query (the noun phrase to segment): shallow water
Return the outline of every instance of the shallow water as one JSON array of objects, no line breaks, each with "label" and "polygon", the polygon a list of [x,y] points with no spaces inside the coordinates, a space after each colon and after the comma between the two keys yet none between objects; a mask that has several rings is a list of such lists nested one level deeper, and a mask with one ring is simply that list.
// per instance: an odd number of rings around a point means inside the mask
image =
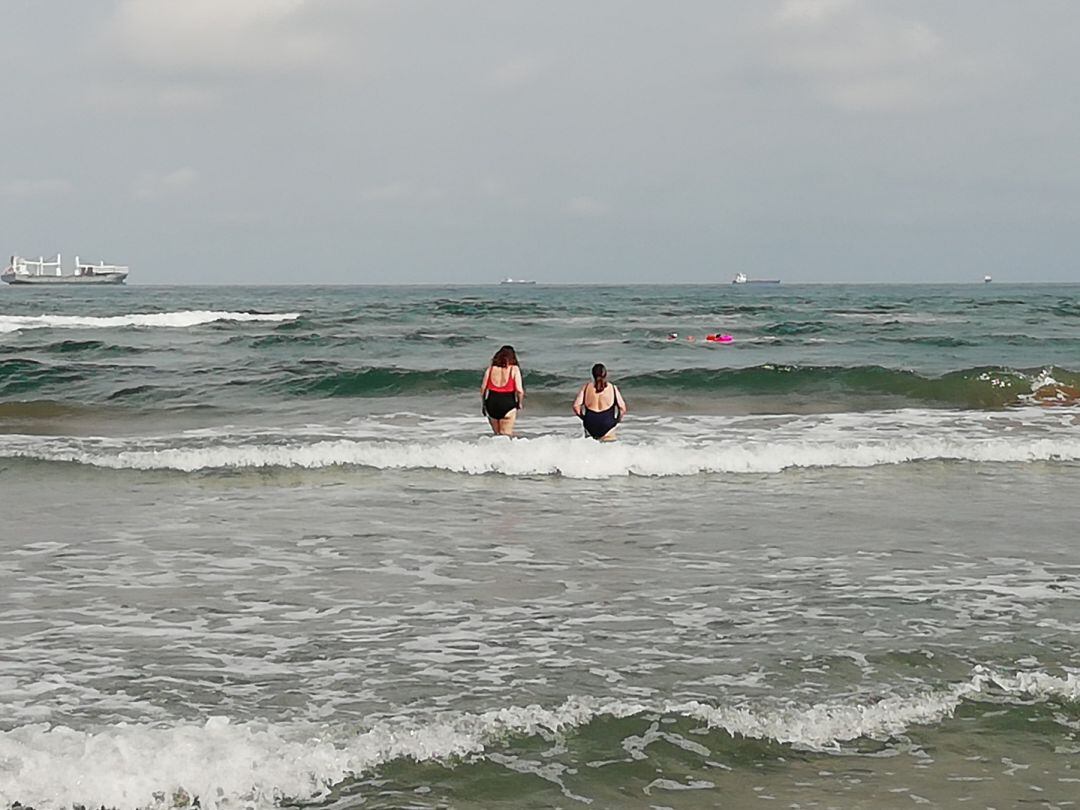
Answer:
[{"label": "shallow water", "polygon": [[[742,807],[771,802],[793,807],[1076,806],[1080,723],[1076,525],[1080,475],[1076,410],[1036,405],[1030,394],[1048,379],[1067,380],[1076,288],[856,288],[600,290],[614,311],[592,315],[598,292],[584,289],[130,289],[99,297],[0,296],[0,326],[33,317],[0,337],[0,492],[0,589],[0,800],[33,805],[435,807]],[[475,393],[486,356],[506,338],[521,349],[530,400],[516,442],[484,436]],[[616,445],[586,442],[565,410],[583,365],[605,360],[633,409]],[[853,383],[850,368],[873,379],[963,377],[969,402]],[[724,328],[712,315],[726,307],[748,318],[733,347],[670,344],[665,332]],[[752,342],[764,327],[820,320],[826,344]],[[378,337],[415,331],[433,329],[473,339],[437,355],[428,341]],[[1038,313],[1044,320],[1031,344],[996,340],[974,309],[995,310],[994,329],[1017,335]],[[886,341],[929,325],[962,347]],[[282,328],[332,342],[267,348]],[[785,363],[784,385],[759,382]],[[725,388],[745,368],[761,379]],[[833,371],[786,380],[809,365]],[[64,317],[121,319],[72,326]],[[213,321],[187,314],[200,309],[227,313]],[[135,326],[135,317],[157,310],[158,322]],[[1006,401],[985,395],[1012,386]]]}]

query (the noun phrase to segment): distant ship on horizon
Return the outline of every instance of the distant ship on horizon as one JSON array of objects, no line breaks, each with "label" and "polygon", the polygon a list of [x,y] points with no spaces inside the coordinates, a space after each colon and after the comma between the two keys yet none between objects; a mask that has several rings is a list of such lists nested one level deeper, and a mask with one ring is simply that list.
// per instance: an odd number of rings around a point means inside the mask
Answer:
[{"label": "distant ship on horizon", "polygon": [[534,285],[538,282],[534,280],[516,279],[508,277],[498,282],[502,285]]},{"label": "distant ship on horizon", "polygon": [[70,273],[64,273],[60,253],[54,259],[47,262],[42,256],[35,260],[12,255],[8,266],[0,275],[0,280],[12,285],[98,284],[123,284],[129,273],[128,266],[81,263],[78,256],[75,257],[74,270]]},{"label": "distant ship on horizon", "polygon": [[731,284],[779,284],[782,282],[778,279],[749,279],[745,273],[739,272],[734,277]]}]

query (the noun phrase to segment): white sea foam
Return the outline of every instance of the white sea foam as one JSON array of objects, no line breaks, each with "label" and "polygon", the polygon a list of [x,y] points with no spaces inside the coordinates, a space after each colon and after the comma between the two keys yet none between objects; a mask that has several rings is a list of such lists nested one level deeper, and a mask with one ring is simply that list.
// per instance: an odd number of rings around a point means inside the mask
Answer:
[{"label": "white sea foam", "polygon": [[856,311],[834,311],[832,315],[838,318],[858,320],[870,324],[893,323],[918,324],[957,323],[967,323],[971,319],[960,315],[920,313],[865,311],[860,310]]},{"label": "white sea foam", "polygon": [[1053,376],[1051,368],[1043,368],[1040,372],[1032,378],[1031,387],[1033,392],[1045,386],[1055,386],[1061,384]]},{"label": "white sea foam", "polygon": [[57,315],[22,316],[8,315],[0,316],[0,334],[32,329],[40,329],[148,327],[183,328],[221,321],[247,322],[252,321],[276,322],[294,320],[299,317],[299,313],[260,313],[200,310],[183,310],[172,312],[150,313],[135,313],[111,316],[79,316]]},{"label": "white sea foam", "polygon": [[861,738],[882,740],[902,734],[914,725],[928,725],[940,722],[950,716],[963,701],[998,692],[1011,697],[1032,697],[1039,700],[1056,699],[1074,701],[1080,698],[1080,679],[1072,671],[1061,676],[1040,671],[1005,673],[977,665],[970,680],[955,684],[947,689],[915,696],[891,696],[872,703],[827,703],[773,710],[732,709],[695,703],[669,704],[665,709],[701,719],[713,728],[721,728],[733,735],[777,741],[812,750],[837,749],[841,743]]},{"label": "white sea foam", "polygon": [[856,468],[924,462],[984,463],[1075,462],[1080,460],[1080,440],[1070,415],[1040,407],[996,413],[906,410],[874,413],[737,417],[638,417],[618,443],[600,444],[576,436],[564,418],[532,418],[528,426],[541,435],[513,440],[476,436],[476,421],[465,417],[410,417],[415,434],[403,434],[395,417],[371,417],[334,425],[207,428],[169,435],[118,438],[5,434],[0,437],[0,458],[20,458],[124,470],[172,470],[186,472],[245,469],[358,467],[383,470],[432,470],[476,475],[543,476],[601,479],[634,475],[660,477],[706,474],[771,474],[794,468]]},{"label": "white sea foam", "polygon": [[0,804],[19,802],[44,810],[56,810],[76,804],[131,810],[138,807],[183,805],[197,796],[202,808],[270,807],[282,798],[308,800],[325,796],[331,785],[397,759],[440,760],[480,752],[506,735],[548,734],[574,730],[602,717],[623,718],[646,712],[689,717],[737,737],[770,740],[813,751],[835,750],[843,743],[862,738],[885,740],[903,734],[916,725],[933,725],[950,717],[962,702],[993,697],[1077,700],[1080,696],[1080,681],[1074,673],[1057,675],[1042,671],[1005,673],[977,666],[970,679],[941,690],[912,695],[784,707],[710,705],[696,701],[632,701],[616,698],[572,698],[552,710],[538,706],[510,707],[477,714],[446,714],[424,722],[415,720],[383,721],[359,733],[307,725],[232,722],[215,716],[200,724],[155,725],[123,724],[92,732],[35,724],[0,733]]},{"label": "white sea foam", "polygon": [[1029,695],[1038,699],[1061,699],[1072,702],[1080,700],[1080,675],[1072,670],[1061,676],[1038,670],[1023,671],[1015,673],[1007,673],[977,665],[970,684],[981,692],[996,689],[1008,695]]},{"label": "white sea foam", "polygon": [[585,439],[554,436],[508,441],[503,439],[449,440],[429,442],[340,439],[265,443],[251,442],[195,443],[189,440],[118,440],[0,436],[0,457],[73,463],[111,469],[197,471],[225,469],[361,467],[388,470],[438,470],[475,475],[493,473],[514,476],[559,475],[570,478],[599,479],[632,475],[662,477],[707,474],[771,474],[794,468],[857,468],[931,461],[987,463],[1071,462],[1080,461],[1080,438],[1022,436],[980,437],[910,437],[848,440],[759,440],[692,443],[665,441],[603,445]]}]

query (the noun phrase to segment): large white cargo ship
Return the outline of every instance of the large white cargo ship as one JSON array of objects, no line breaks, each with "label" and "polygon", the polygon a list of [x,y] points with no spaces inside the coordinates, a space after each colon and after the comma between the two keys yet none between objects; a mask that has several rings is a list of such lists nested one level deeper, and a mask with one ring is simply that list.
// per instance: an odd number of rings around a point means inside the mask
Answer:
[{"label": "large white cargo ship", "polygon": [[46,260],[43,256],[36,259],[29,259],[13,255],[8,266],[0,276],[0,280],[13,285],[48,284],[120,284],[125,282],[129,272],[128,266],[85,263],[80,262],[79,257],[75,256],[74,269],[70,272],[64,272],[61,256],[58,253],[54,260]]}]

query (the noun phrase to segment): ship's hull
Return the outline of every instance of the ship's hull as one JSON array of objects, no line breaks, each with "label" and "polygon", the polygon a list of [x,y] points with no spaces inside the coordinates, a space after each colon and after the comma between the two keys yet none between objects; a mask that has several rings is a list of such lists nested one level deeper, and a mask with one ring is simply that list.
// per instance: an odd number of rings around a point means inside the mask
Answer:
[{"label": "ship's hull", "polygon": [[732,284],[739,285],[743,285],[750,284],[754,285],[761,284],[780,284],[780,279],[761,279],[749,278],[744,272],[738,272],[732,280]]},{"label": "ship's hull", "polygon": [[0,276],[0,280],[12,285],[115,285],[125,283],[127,273],[115,273],[113,274],[69,276],[29,275],[5,274]]}]

